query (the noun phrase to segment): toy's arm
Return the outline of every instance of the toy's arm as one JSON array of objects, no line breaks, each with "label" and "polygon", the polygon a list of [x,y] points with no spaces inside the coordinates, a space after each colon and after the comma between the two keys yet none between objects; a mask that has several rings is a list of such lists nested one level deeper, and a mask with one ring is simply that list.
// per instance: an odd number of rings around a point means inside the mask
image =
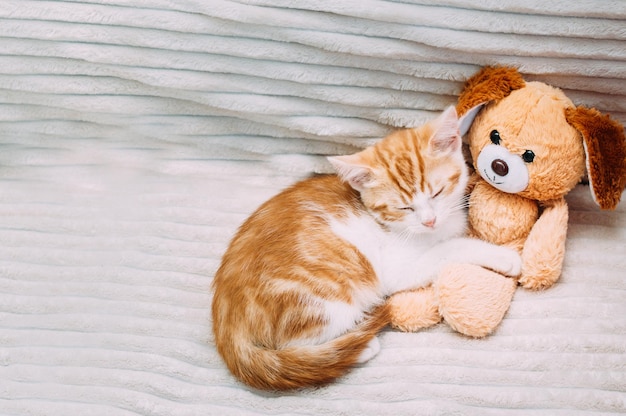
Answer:
[{"label": "toy's arm", "polygon": [[543,212],[533,227],[524,245],[522,253],[522,274],[519,281],[524,288],[537,290],[550,287],[557,281],[561,274],[565,251],[565,244],[568,220],[568,208],[565,199],[561,198],[547,203]]}]

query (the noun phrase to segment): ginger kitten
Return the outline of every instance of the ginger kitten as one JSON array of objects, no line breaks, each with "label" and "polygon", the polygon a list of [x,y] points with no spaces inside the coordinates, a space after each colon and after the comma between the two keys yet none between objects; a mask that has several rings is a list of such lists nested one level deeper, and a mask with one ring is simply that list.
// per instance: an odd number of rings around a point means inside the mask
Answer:
[{"label": "ginger kitten", "polygon": [[380,348],[376,335],[388,322],[384,299],[394,292],[429,285],[443,265],[452,262],[474,263],[510,275],[520,274],[521,261],[517,253],[509,249],[462,237],[466,227],[464,191],[469,177],[461,150],[460,124],[453,106],[436,119],[419,128],[398,131],[357,154],[328,158],[338,173],[301,181],[264,203],[239,229],[224,256],[213,283],[214,295],[212,307],[213,328],[217,349],[233,374],[248,385],[260,389],[281,390],[325,384],[344,374],[353,365],[364,362],[376,355]]}]

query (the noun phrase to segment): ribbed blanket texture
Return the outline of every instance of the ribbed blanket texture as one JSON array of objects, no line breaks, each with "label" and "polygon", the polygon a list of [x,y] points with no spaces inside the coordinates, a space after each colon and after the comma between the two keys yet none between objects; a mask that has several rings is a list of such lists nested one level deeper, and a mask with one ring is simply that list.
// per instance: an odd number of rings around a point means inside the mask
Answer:
[{"label": "ribbed blanket texture", "polygon": [[278,394],[253,391],[233,379],[215,350],[211,332],[211,282],[228,243],[237,228],[258,205],[288,185],[315,172],[330,172],[325,156],[355,152],[396,128],[420,125],[456,100],[465,80],[484,65],[516,65],[528,80],[541,80],[561,88],[575,103],[597,108],[626,124],[626,3],[622,1],[456,0],[161,0],[59,1],[1,0],[0,13],[0,415],[148,415],[163,416],[212,415],[592,415],[626,413],[626,203],[607,213],[596,208],[584,184],[568,195],[571,212],[563,275],[553,288],[535,293],[519,288],[504,320],[494,335],[478,340],[456,334],[444,323],[415,334],[384,330],[380,354],[328,387]]}]

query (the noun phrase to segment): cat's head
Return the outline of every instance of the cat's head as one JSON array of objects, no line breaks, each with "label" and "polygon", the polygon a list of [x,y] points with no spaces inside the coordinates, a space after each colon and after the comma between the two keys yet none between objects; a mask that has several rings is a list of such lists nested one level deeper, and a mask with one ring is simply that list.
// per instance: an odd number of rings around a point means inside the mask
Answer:
[{"label": "cat's head", "polygon": [[360,193],[363,204],[378,222],[392,231],[418,233],[431,232],[446,224],[447,217],[463,208],[465,190],[468,179],[468,174],[461,148],[462,142],[460,130],[463,120],[459,120],[454,107],[450,107],[437,118],[418,128],[396,131],[373,146],[355,154],[345,156],[329,157],[330,161],[341,178]]}]

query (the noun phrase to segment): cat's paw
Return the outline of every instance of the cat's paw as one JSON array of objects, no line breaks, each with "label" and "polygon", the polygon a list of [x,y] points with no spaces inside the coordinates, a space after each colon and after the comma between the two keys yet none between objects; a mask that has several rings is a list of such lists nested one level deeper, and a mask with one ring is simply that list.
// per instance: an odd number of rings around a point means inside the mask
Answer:
[{"label": "cat's paw", "polygon": [[510,277],[516,277],[520,275],[522,270],[522,260],[520,254],[515,250],[505,247],[499,246],[493,254],[491,258],[490,263],[487,267],[495,271]]}]

